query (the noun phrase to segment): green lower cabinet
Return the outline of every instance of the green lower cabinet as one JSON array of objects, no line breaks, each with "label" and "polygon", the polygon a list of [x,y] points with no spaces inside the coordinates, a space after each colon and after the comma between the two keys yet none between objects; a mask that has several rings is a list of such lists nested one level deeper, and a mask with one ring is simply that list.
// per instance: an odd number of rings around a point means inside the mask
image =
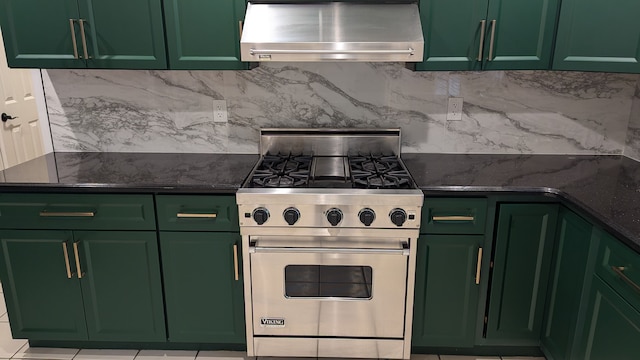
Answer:
[{"label": "green lower cabinet", "polygon": [[593,226],[588,222],[569,210],[562,208],[559,215],[554,262],[548,294],[547,311],[543,332],[541,338],[542,348],[555,360],[563,360],[576,359],[573,355],[573,346],[576,333],[583,288],[585,287],[585,280],[591,280],[591,275],[587,276],[587,261],[589,256]]},{"label": "green lower cabinet", "polygon": [[156,233],[149,231],[78,231],[22,230],[2,230],[0,237],[2,248],[0,274],[4,290],[13,336],[33,340],[78,340],[131,342],[140,341],[166,341],[164,314]]},{"label": "green lower cabinet", "polygon": [[575,359],[588,360],[634,360],[640,358],[640,313],[597,276],[594,276],[592,286],[588,298],[588,303],[586,312],[587,316],[584,329],[584,333],[579,344],[579,351]]},{"label": "green lower cabinet", "polygon": [[479,249],[484,241],[484,235],[424,235],[418,239],[418,246],[412,346],[417,347],[472,347],[474,343],[480,285],[476,284],[476,273]]},{"label": "green lower cabinet", "polygon": [[243,284],[240,272],[242,265],[240,261],[240,235],[235,233],[197,232],[160,232],[161,249],[162,255],[169,342],[188,342],[238,344],[245,344],[245,333]]},{"label": "green lower cabinet", "polygon": [[[0,273],[13,337],[40,340],[87,340],[87,330],[80,283],[77,278],[73,261],[74,257],[72,248],[73,240],[72,231],[2,230],[0,234]],[[69,258],[70,264],[66,265],[65,258]]]},{"label": "green lower cabinet", "polygon": [[131,231],[74,231],[74,238],[81,256],[80,265],[82,273],[81,282],[89,339],[93,341],[125,341],[130,342],[141,341],[165,341],[166,337],[159,258],[156,233],[148,231],[135,232]]},{"label": "green lower cabinet", "polygon": [[487,320],[485,345],[538,346],[540,341],[547,288],[559,205],[555,204],[500,204],[496,234],[492,281],[489,294],[489,308]]}]

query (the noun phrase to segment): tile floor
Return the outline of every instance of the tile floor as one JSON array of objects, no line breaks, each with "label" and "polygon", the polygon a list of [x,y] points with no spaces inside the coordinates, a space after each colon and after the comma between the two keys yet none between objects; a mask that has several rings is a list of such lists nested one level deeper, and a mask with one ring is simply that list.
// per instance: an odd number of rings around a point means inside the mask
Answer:
[{"label": "tile floor", "polygon": [[[8,320],[4,298],[0,284],[0,360],[9,359],[60,360],[247,360],[244,352],[220,351],[175,351],[153,350],[115,350],[81,349],[41,348],[30,348],[26,340],[12,338]],[[544,358],[526,357],[484,357],[437,355],[425,355],[418,354],[412,355],[411,360],[545,360]],[[264,360],[281,360],[277,358],[267,358]],[[301,360],[299,359],[287,358],[286,360]]]}]

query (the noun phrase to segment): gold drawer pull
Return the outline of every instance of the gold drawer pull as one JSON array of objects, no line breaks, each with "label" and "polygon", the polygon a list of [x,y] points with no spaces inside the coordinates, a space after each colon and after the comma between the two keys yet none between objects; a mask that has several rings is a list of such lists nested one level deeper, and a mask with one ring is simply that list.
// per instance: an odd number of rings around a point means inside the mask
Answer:
[{"label": "gold drawer pull", "polygon": [[176,217],[181,218],[217,218],[217,214],[215,213],[177,213]]},{"label": "gold drawer pull", "polygon": [[474,221],[476,217],[472,216],[433,216],[432,219],[434,221]]},{"label": "gold drawer pull", "polygon": [[234,280],[237,281],[239,280],[239,273],[238,254],[238,246],[239,245],[235,244],[233,246],[233,252],[234,272]]},{"label": "gold drawer pull", "polygon": [[477,262],[476,275],[475,280],[475,284],[480,284],[481,268],[482,256],[483,252],[483,248],[481,247],[478,248]]},{"label": "gold drawer pull", "polygon": [[74,242],[73,245],[73,247],[75,258],[76,267],[78,279],[82,279],[84,275],[84,274],[81,269],[80,263],[78,246],[79,242]]},{"label": "gold drawer pull", "polygon": [[640,292],[640,287],[639,285],[635,283],[624,274],[625,268],[626,267],[623,267],[611,266],[611,268],[621,279],[635,290],[635,291]]},{"label": "gold drawer pull", "polygon": [[66,271],[68,280],[69,279],[71,279],[73,274],[71,271],[70,266],[69,256],[68,253],[67,242],[65,241],[66,242],[62,242],[63,250],[63,256],[64,256]]},{"label": "gold drawer pull", "polygon": [[40,210],[39,216],[42,217],[93,217],[95,216],[95,212],[49,212],[45,210],[41,211]]}]

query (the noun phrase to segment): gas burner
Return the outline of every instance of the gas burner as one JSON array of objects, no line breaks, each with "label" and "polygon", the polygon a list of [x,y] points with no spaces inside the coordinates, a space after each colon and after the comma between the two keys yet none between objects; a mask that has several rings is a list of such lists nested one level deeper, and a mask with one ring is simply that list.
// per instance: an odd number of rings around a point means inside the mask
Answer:
[{"label": "gas burner", "polygon": [[312,156],[305,155],[277,154],[276,155],[266,154],[252,175],[251,182],[252,187],[270,188],[285,187],[306,187],[309,182],[310,165],[312,160]]},{"label": "gas burner", "polygon": [[395,155],[384,155],[378,154],[362,155],[349,156],[349,163],[354,187],[358,188],[375,189],[401,189],[412,188],[411,178],[407,170],[404,169],[399,160]]}]

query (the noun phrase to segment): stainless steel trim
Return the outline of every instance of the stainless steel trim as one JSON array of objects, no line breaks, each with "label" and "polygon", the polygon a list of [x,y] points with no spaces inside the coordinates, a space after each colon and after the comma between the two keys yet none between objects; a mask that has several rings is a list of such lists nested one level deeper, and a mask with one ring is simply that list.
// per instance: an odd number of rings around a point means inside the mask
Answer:
[{"label": "stainless steel trim", "polygon": [[476,285],[480,284],[481,268],[482,259],[483,249],[484,248],[480,247],[478,249],[477,262],[476,275],[475,279],[475,283]]},{"label": "stainless steel trim", "polygon": [[485,36],[486,20],[484,19],[480,21],[481,32],[480,33],[480,39],[479,50],[478,54],[477,61],[482,61],[483,54],[484,40]]},{"label": "stainless steel trim", "polygon": [[275,153],[285,153],[312,154],[316,156],[347,156],[349,149],[357,149],[361,152],[384,153],[399,155],[401,148],[401,132],[400,128],[392,129],[295,129],[286,128],[280,129],[266,128],[260,130],[260,154]]},{"label": "stainless steel trim", "polygon": [[83,45],[83,51],[85,60],[86,59],[90,59],[88,52],[86,37],[84,26],[85,20],[83,19],[78,19],[79,23],[81,32],[81,37]]},{"label": "stainless steel trim", "polygon": [[68,256],[67,242],[65,241],[66,242],[62,242],[63,250],[63,256],[64,256],[66,271],[68,280],[69,279],[71,279],[73,274],[71,271],[70,267],[69,254]]},{"label": "stainless steel trim", "polygon": [[269,54],[407,54],[412,55],[416,52],[413,48],[409,48],[405,50],[400,49],[398,50],[329,50],[319,50],[293,49],[289,50],[277,49],[252,49],[248,52],[252,55]]},{"label": "stainless steel trim", "polygon": [[624,272],[626,268],[622,266],[621,267],[615,266],[611,266],[611,269],[628,285],[635,290],[635,291],[640,292],[640,285],[639,285],[634,282],[624,274]]},{"label": "stainless steel trim", "polygon": [[487,59],[488,61],[492,61],[493,60],[494,44],[495,35],[496,23],[497,22],[495,19],[491,21],[491,28],[492,26],[490,41],[489,54]]},{"label": "stainless steel trim", "polygon": [[409,256],[409,249],[386,249],[364,248],[316,248],[312,247],[300,248],[264,247],[255,246],[249,247],[249,253],[298,253],[321,254],[381,254],[396,255]]},{"label": "stainless steel trim", "polygon": [[45,210],[41,211],[40,210],[39,216],[42,217],[93,217],[95,216],[95,212],[49,212]]},{"label": "stainless steel trim", "polygon": [[254,3],[248,1],[240,45],[242,61],[417,61],[423,61],[424,40],[417,3],[354,3],[350,2],[280,3]]},{"label": "stainless steel trim", "polygon": [[238,250],[238,246],[239,245],[235,244],[233,246],[233,253],[234,273],[234,280],[237,281],[239,280],[239,275]]},{"label": "stainless steel trim", "polygon": [[432,216],[432,221],[473,221],[475,220],[475,216]]},{"label": "stainless steel trim", "polygon": [[215,213],[177,213],[176,216],[178,218],[217,218],[217,214]]},{"label": "stainless steel trim", "polygon": [[72,40],[74,57],[75,59],[79,59],[78,51],[77,46],[75,31],[75,29],[74,25],[75,19],[69,19],[71,35]]},{"label": "stainless steel trim", "polygon": [[403,341],[391,339],[354,339],[300,338],[266,337],[268,338],[257,337],[254,339],[255,345],[255,356],[280,356],[285,350],[295,357],[315,357],[352,358],[389,359],[398,359],[409,358],[403,355]]},{"label": "stainless steel trim", "polygon": [[75,257],[75,261],[78,279],[82,279],[84,275],[84,274],[81,269],[80,262],[78,244],[79,246],[79,242],[74,242],[73,244],[73,248]]}]

